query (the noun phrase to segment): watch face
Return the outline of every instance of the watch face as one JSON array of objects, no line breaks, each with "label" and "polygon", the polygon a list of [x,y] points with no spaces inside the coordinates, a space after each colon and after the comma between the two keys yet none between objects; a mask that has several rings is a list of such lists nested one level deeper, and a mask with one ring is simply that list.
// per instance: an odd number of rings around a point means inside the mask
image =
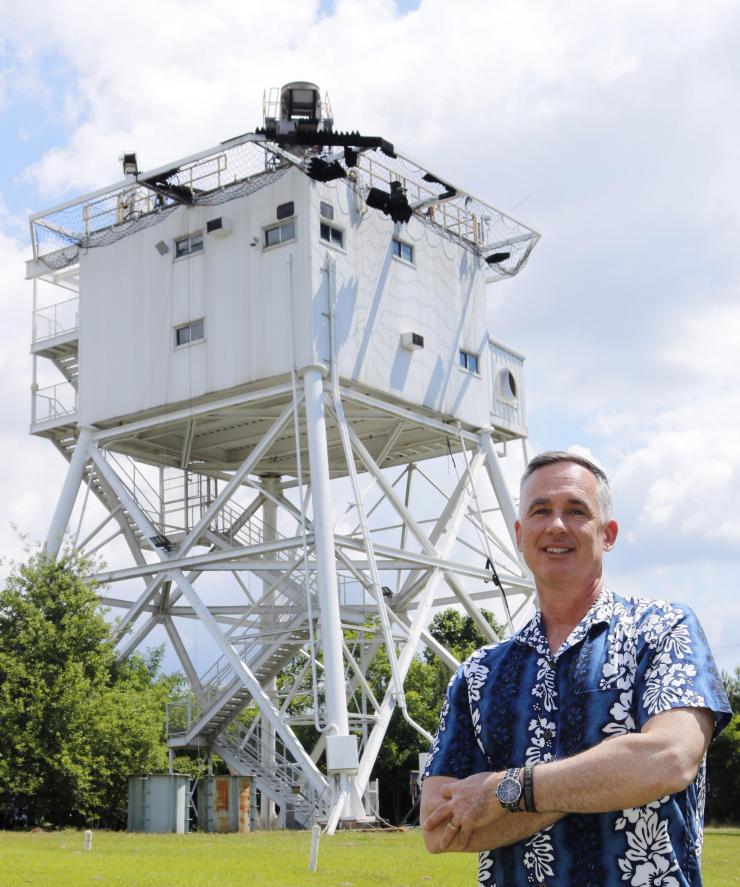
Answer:
[{"label": "watch face", "polygon": [[505,777],[499,784],[496,790],[496,794],[501,803],[505,804],[514,802],[520,798],[522,789],[519,780],[509,777]]}]

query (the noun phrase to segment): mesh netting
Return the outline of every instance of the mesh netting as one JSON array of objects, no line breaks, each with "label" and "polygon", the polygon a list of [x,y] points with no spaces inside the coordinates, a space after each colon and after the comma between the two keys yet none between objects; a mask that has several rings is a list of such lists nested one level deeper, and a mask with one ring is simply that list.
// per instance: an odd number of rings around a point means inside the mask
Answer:
[{"label": "mesh netting", "polygon": [[[257,135],[249,134],[159,173],[152,175],[32,219],[35,256],[50,269],[58,270],[76,262],[80,250],[109,244],[160,222],[178,205],[215,205],[247,195],[274,182],[293,164],[306,169],[307,159],[316,155],[312,150],[287,151]],[[360,153],[353,168],[346,165],[343,151],[324,154],[324,158],[340,164],[363,197],[372,188],[388,189],[391,182],[400,182],[418,219],[488,261],[487,280],[513,276],[523,267],[540,235],[498,210],[440,180],[403,156],[390,157],[376,149]]]}]

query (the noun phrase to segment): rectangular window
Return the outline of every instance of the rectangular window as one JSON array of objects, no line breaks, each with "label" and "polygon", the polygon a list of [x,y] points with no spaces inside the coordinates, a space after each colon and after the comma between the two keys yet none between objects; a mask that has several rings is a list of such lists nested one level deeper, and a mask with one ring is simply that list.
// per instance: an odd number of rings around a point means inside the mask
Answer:
[{"label": "rectangular window", "polygon": [[200,318],[185,325],[180,326],[175,329],[175,346],[185,345],[200,340],[204,339],[204,319]]},{"label": "rectangular window", "polygon": [[479,372],[479,362],[478,355],[461,349],[459,353],[460,357],[460,367],[466,371],[477,375]]},{"label": "rectangular window", "polygon": [[320,222],[320,239],[336,247],[343,248],[343,232],[342,230],[324,222]]},{"label": "rectangular window", "polygon": [[203,250],[204,245],[202,229],[175,240],[175,258],[180,258]]},{"label": "rectangular window", "polygon": [[265,235],[264,246],[269,247],[291,240],[295,239],[295,220],[291,220],[265,229]]},{"label": "rectangular window", "polygon": [[295,202],[291,201],[277,206],[276,215],[278,220],[288,219],[294,215],[294,203]]},{"label": "rectangular window", "polygon": [[412,264],[414,263],[414,253],[413,246],[396,238],[393,238],[392,245],[392,251],[395,256],[403,260]]},{"label": "rectangular window", "polygon": [[327,202],[321,201],[320,204],[320,215],[324,218],[330,221],[334,220],[334,213],[333,206]]}]

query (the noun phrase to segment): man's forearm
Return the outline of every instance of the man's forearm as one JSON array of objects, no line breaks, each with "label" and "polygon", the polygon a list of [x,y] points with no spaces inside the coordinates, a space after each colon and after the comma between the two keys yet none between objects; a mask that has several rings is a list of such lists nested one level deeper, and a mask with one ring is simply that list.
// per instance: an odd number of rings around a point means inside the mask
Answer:
[{"label": "man's forearm", "polygon": [[702,727],[707,743],[711,732],[711,720],[693,710],[677,710],[671,713],[670,723],[672,729],[695,733],[694,742],[680,744],[665,742],[665,731],[657,730],[614,737],[576,756],[540,765],[534,772],[534,789],[536,809],[540,812],[597,813],[641,806],[666,795],[680,791],[695,778],[697,767],[703,753]]}]

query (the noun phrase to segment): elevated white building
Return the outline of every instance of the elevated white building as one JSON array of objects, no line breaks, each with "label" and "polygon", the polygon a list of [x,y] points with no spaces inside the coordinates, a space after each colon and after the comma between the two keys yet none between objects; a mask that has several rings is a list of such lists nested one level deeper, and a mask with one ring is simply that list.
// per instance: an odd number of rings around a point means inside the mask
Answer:
[{"label": "elevated white building", "polygon": [[[173,723],[171,746],[218,752],[235,773],[255,775],[266,824],[278,807],[282,823],[309,824],[318,818],[332,831],[340,820],[368,815],[368,781],[392,712],[404,708],[403,679],[421,641],[452,665],[456,662],[426,631],[435,606],[458,601],[495,641],[478,601],[515,621],[532,597],[532,586],[513,546],[514,508],[500,469],[498,448],[527,435],[521,355],[496,340],[487,325],[486,284],[521,270],[537,240],[536,233],[403,156],[382,139],[337,132],[315,85],[300,82],[270,92],[263,128],[157,170],[138,172],[135,155],[124,155],[125,181],[31,217],[33,256],[26,273],[34,282],[32,434],[48,437],[71,462],[46,541],[56,554],[67,531],[83,551],[100,551],[108,562],[102,599],[120,611],[120,654],[126,655],[163,627],[194,692],[187,716]],[[375,699],[363,672],[381,645],[389,654],[393,678],[384,699]],[[187,632],[195,619],[207,632],[220,658],[203,672]],[[316,747],[304,749],[292,727],[309,722],[319,731]],[[433,457],[446,457],[448,488],[434,476]],[[49,365],[62,376],[50,387],[39,384]],[[61,302],[49,295],[49,283],[69,291]]]}]

